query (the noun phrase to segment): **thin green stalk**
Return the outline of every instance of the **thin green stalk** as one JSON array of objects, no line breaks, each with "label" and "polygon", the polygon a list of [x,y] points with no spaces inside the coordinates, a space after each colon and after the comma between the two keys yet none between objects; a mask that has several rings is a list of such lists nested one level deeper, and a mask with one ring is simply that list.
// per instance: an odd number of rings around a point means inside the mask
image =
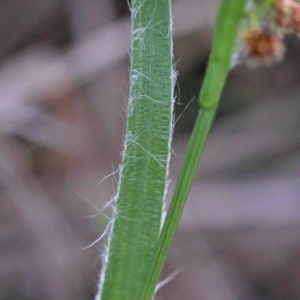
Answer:
[{"label": "thin green stalk", "polygon": [[110,232],[107,254],[104,258],[104,264],[100,281],[100,291],[95,299],[108,300],[138,300],[154,253],[161,227],[161,219],[163,210],[168,170],[173,103],[172,60],[172,44],[170,0],[133,0],[131,9],[132,15],[132,44],[130,82],[130,94],[128,106],[128,115],[122,166],[119,183],[116,207]]},{"label": "thin green stalk", "polygon": [[147,300],[152,299],[156,285],[165,261],[175,233],[196,171],[199,160],[203,151],[206,140],[215,116],[219,101],[230,67],[232,54],[234,50],[237,31],[243,12],[246,0],[221,0],[217,20],[213,41],[212,49],[206,74],[200,95],[199,100],[201,108],[192,135],[182,168],[173,197],[156,249],[149,271],[147,280],[142,293],[140,299]]}]

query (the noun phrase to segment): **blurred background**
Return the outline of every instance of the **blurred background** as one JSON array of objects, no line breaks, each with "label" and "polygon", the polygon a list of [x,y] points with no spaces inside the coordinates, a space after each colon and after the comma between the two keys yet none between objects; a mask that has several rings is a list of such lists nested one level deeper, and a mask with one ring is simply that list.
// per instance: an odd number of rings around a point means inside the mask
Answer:
[{"label": "blurred background", "polygon": [[[0,4],[0,188],[0,300],[63,299],[92,299],[96,293],[103,241],[87,247],[102,235],[108,219],[100,212],[106,203],[115,195],[125,127],[130,45],[130,18],[127,0],[2,0]],[[231,74],[224,92],[219,111],[194,183],[182,220],[163,273],[163,279],[177,270],[182,271],[158,293],[158,299],[188,300],[300,300],[300,102],[300,40],[292,36],[287,39],[287,55],[283,62],[274,66],[251,70],[242,65],[235,68]],[[176,123],[173,146],[174,152],[171,162],[170,191],[171,196],[198,109],[197,96],[207,63],[218,0],[174,0],[174,62],[179,73],[175,114]]]}]

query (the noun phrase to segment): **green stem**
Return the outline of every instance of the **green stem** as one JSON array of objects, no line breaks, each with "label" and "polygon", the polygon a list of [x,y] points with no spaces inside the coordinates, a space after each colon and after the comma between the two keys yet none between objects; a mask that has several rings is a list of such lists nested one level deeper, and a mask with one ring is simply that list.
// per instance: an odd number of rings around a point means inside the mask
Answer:
[{"label": "green stem", "polygon": [[234,50],[236,36],[240,21],[244,11],[245,0],[221,0],[213,41],[212,49],[206,74],[199,99],[201,109],[196,122],[191,138],[180,175],[176,187],[173,197],[156,249],[149,271],[147,280],[144,286],[140,299],[147,300],[152,299],[156,284],[158,280],[169,250],[191,187],[194,176],[196,172],[198,163],[202,154],[206,140],[215,116],[219,101],[230,67],[232,54]]},{"label": "green stem", "polygon": [[100,282],[100,291],[96,299],[107,300],[137,300],[139,296],[146,277],[160,232],[167,178],[170,151],[170,140],[172,124],[173,96],[172,63],[172,44],[170,0],[133,0],[131,9],[132,13],[132,47],[130,81],[130,94],[128,106],[128,119],[122,165],[120,176],[115,214],[113,218],[112,229],[109,239],[107,255],[105,259]]}]

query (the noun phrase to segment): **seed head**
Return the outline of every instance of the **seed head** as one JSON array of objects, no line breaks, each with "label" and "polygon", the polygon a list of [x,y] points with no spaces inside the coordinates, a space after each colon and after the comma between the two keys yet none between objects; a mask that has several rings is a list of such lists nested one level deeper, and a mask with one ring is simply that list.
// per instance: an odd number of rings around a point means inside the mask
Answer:
[{"label": "seed head", "polygon": [[275,3],[275,12],[276,10],[275,18],[275,22],[282,33],[295,33],[299,35],[300,33],[300,3],[299,3],[294,0],[276,0]]},{"label": "seed head", "polygon": [[255,66],[262,63],[270,64],[271,63],[279,60],[283,58],[285,48],[283,43],[281,39],[274,33],[262,28],[258,28],[248,27],[240,31],[240,35],[242,42],[242,55],[248,60],[249,64]]}]

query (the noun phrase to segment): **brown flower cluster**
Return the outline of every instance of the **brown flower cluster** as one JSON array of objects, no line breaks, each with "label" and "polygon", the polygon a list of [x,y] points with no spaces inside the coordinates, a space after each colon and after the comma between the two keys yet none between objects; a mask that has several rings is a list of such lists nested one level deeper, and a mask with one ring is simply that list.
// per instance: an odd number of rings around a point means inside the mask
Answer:
[{"label": "brown flower cluster", "polygon": [[275,3],[275,9],[276,13],[275,18],[275,22],[277,25],[279,30],[280,30],[284,33],[293,33],[300,34],[300,3],[299,3],[294,0],[276,0]]},{"label": "brown flower cluster", "polygon": [[300,3],[295,0],[274,0],[274,14],[272,18],[267,24],[256,26],[250,26],[241,30],[240,33],[240,37],[242,41],[242,54],[251,65],[268,64],[279,60],[283,57],[285,50],[283,39],[286,34],[294,33],[300,36]]},{"label": "brown flower cluster", "polygon": [[247,57],[250,64],[254,66],[258,64],[263,63],[269,64],[282,58],[284,54],[284,45],[282,41],[278,36],[271,32],[263,28],[254,28],[251,27],[241,30],[240,35],[244,43],[242,52],[243,56]]}]

